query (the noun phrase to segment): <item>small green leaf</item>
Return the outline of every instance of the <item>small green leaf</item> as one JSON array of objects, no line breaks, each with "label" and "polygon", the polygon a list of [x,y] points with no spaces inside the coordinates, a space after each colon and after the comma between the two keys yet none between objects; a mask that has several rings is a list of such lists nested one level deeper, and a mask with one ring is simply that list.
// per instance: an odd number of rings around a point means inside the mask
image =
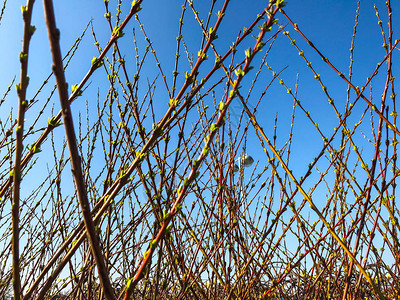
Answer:
[{"label": "small green leaf", "polygon": [[118,26],[115,26],[112,31],[112,34],[118,38],[122,37],[123,35],[124,37],[124,34],[120,29]]},{"label": "small green leaf", "polygon": [[157,240],[152,240],[154,241],[151,241],[150,245],[150,249],[154,250],[156,248],[157,244]]},{"label": "small green leaf", "polygon": [[41,151],[40,147],[35,144],[31,146],[29,150],[31,153],[35,154],[41,152]]},{"label": "small green leaf", "polygon": [[123,170],[121,170],[120,175],[120,179],[124,181],[128,181],[128,179],[129,177],[127,173],[126,172],[125,174]]},{"label": "small green leaf", "polygon": [[239,68],[235,70],[236,77],[237,76],[241,76],[242,78],[245,74],[243,70],[242,70],[240,66]]},{"label": "small green leaf", "polygon": [[206,55],[207,54],[202,52],[204,51],[200,50],[198,52],[198,57],[203,60],[206,60],[208,56]]},{"label": "small green leaf", "polygon": [[217,58],[216,56],[215,62],[215,66],[219,68],[221,64],[221,59],[219,55]]},{"label": "small green leaf", "polygon": [[210,40],[214,40],[218,38],[218,36],[216,34],[215,30],[211,27],[210,27],[208,32],[210,39]]},{"label": "small green leaf", "polygon": [[163,220],[167,220],[165,219],[169,218],[170,215],[168,211],[167,213],[166,210],[163,215]]},{"label": "small green leaf", "polygon": [[[132,282],[133,280],[133,278],[131,278],[127,280],[126,289],[129,290]],[[109,1],[107,0],[106,0],[107,2]]]},{"label": "small green leaf", "polygon": [[192,163],[193,168],[196,168],[198,163],[198,160],[194,159],[193,158]]},{"label": "small green leaf", "polygon": [[183,185],[186,186],[190,185],[189,184],[189,181],[187,177],[184,179],[184,181]]},{"label": "small green leaf", "polygon": [[169,106],[173,106],[176,107],[180,104],[180,100],[179,99],[171,98],[169,102]]},{"label": "small green leaf", "polygon": [[205,146],[202,151],[202,153],[205,157],[207,155],[210,149],[210,148]]},{"label": "small green leaf", "polygon": [[146,152],[143,153],[141,153],[140,158],[142,160],[149,154]]},{"label": "small green leaf", "polygon": [[188,72],[186,70],[185,75],[185,77],[189,83],[192,83],[194,80],[193,76]]},{"label": "small green leaf", "polygon": [[251,48],[249,48],[245,50],[245,54],[246,58],[250,58],[251,54]]},{"label": "small green leaf", "polygon": [[96,57],[93,57],[91,61],[92,65],[97,68],[103,65],[103,60],[99,61],[100,60]]},{"label": "small green leaf", "polygon": [[265,44],[265,42],[264,44],[261,40],[257,45],[256,47],[256,51],[261,51]]},{"label": "small green leaf", "polygon": [[48,125],[55,128],[56,127],[60,126],[62,124],[61,121],[62,120],[56,120],[54,116],[52,116],[52,117],[48,119]]},{"label": "small green leaf", "polygon": [[[71,88],[73,94],[77,89],[78,87],[78,84],[73,84]],[[83,91],[82,93],[82,90],[80,90],[78,91],[76,96],[78,97],[82,95]]]},{"label": "small green leaf", "polygon": [[177,190],[177,191],[178,196],[181,192],[183,188],[183,186],[180,186]]},{"label": "small green leaf", "polygon": [[213,132],[218,129],[218,126],[214,123],[213,122],[210,128],[210,131]]}]

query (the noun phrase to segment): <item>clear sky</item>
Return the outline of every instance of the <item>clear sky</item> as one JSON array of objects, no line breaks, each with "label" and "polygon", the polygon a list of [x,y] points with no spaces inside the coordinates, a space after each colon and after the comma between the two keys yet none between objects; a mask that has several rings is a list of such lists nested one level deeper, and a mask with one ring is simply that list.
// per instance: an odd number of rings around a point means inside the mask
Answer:
[{"label": "clear sky", "polygon": [[[357,5],[357,1],[288,1],[285,11],[316,46],[341,71],[347,75],[350,58],[350,48]],[[281,77],[290,89],[295,90],[296,77],[299,73],[298,98],[329,138],[338,122],[334,112],[313,75],[285,36],[280,33],[266,61],[276,73],[286,67]],[[169,83],[171,83],[176,47],[176,38],[181,8],[177,3],[169,1],[154,1],[145,0],[142,5],[143,9],[139,15],[152,42]],[[108,24],[103,16],[105,9],[102,1],[73,1],[55,1],[57,23],[61,33],[61,44],[64,55],[92,18],[99,45],[104,46],[110,36]],[[381,33],[372,3],[361,0],[359,21],[354,50],[353,82],[357,86],[362,86],[373,71],[376,65],[385,55]],[[0,64],[4,68],[0,75],[1,93],[4,93],[14,76],[19,77],[19,62],[18,55],[21,48],[22,30],[23,26],[20,7],[24,1],[9,1],[0,24],[0,40],[6,41],[1,49]],[[278,146],[283,146],[288,137],[293,101],[284,88],[275,81],[260,104],[256,116],[266,132],[272,136],[275,115],[278,117]],[[28,73],[31,79],[28,91],[28,98],[33,95],[50,72],[51,64],[48,41],[43,19],[42,1],[35,1],[32,23],[38,28],[32,39]],[[304,114],[297,109],[294,130],[292,159],[294,172],[298,177],[303,176],[309,161],[321,151],[322,140]],[[265,7],[266,1],[234,1],[229,4],[226,18],[222,24],[216,44],[221,53],[230,46],[241,29],[250,25],[256,15]],[[293,29],[284,16],[278,15],[278,22],[286,28],[318,72],[339,109],[343,113],[346,100],[346,84],[327,66]],[[98,54],[89,28],[76,54],[72,59],[66,74],[70,86],[80,81],[89,68],[92,57]],[[199,28],[193,18],[193,13],[189,10],[185,16],[185,25],[183,31],[184,40],[192,54],[196,55],[200,45]],[[91,101],[96,95],[97,91],[106,92],[107,82],[102,82],[104,76],[95,73],[91,86],[85,94],[85,99]],[[270,72],[264,68],[261,74],[260,85],[256,85],[248,105],[253,108],[261,92],[272,77]],[[249,152],[261,163],[266,159],[251,128],[248,143],[253,146]],[[2,119],[9,115],[9,107],[16,104],[16,95],[14,87],[1,108]],[[211,1],[194,2],[205,20]],[[381,0],[377,3],[384,26],[387,21],[386,8]],[[128,54],[133,52],[131,37],[121,42],[126,49],[127,60],[131,59]],[[238,101],[232,104],[232,120],[238,119],[241,107]],[[159,109],[160,116],[165,112],[168,99],[161,99]],[[123,20],[131,4],[125,1],[121,7]],[[26,115],[28,123],[37,112],[35,105]],[[133,20],[126,31],[130,37],[132,28],[136,26],[136,35],[141,34]],[[115,22],[115,1],[110,1],[109,6]],[[83,101],[72,106],[76,110],[84,110]],[[373,97],[378,100],[382,89],[376,88]],[[393,1],[394,16],[398,14],[399,6]],[[154,68],[147,70],[150,79],[155,76]],[[358,112],[362,112],[366,103],[360,103]],[[139,46],[145,45],[143,38],[138,37]],[[54,99],[50,102],[57,110],[58,102]],[[44,114],[39,124],[47,121],[48,116]],[[253,41],[249,41],[240,51],[252,45]],[[250,81],[243,80],[243,86],[247,88]],[[181,75],[187,70],[182,62]],[[394,24],[399,25],[398,18],[393,17]],[[208,68],[203,68],[200,74],[206,74]],[[353,123],[358,121],[358,116],[354,116]],[[218,0],[216,6],[221,6],[222,2]],[[63,135],[60,129],[56,134]]]},{"label": "clear sky", "polygon": [[[288,1],[287,14],[298,24],[300,28],[335,65],[344,73],[348,74],[350,41],[352,37],[357,1]],[[268,63],[276,72],[288,66],[281,76],[293,90],[297,72],[299,72],[299,86],[298,95],[308,109],[316,114],[316,122],[323,124],[329,120],[336,122],[334,115],[330,119],[326,102],[320,89],[303,62],[297,54],[297,50],[290,46],[287,38],[280,34],[268,58]],[[180,5],[167,1],[144,1],[140,17],[153,44],[167,77],[171,81],[174,62],[171,58],[175,52],[178,22],[181,12]],[[92,18],[97,37],[101,46],[105,44],[110,35],[108,26],[103,16],[105,9],[102,1],[55,1],[57,23],[61,32],[62,51],[64,55]],[[359,23],[354,53],[354,85],[362,85],[373,70],[377,62],[382,59],[384,52],[381,34],[372,4],[361,0]],[[19,76],[19,65],[18,54],[21,48],[22,22],[20,7],[24,1],[8,1],[0,26],[0,39],[6,41],[1,51],[0,62],[4,71],[0,73],[0,81],[3,93],[14,76]],[[42,1],[35,1],[32,23],[38,28],[31,42],[31,56],[29,62],[29,73],[32,80],[27,95],[32,95],[50,72],[50,53],[43,18]],[[228,8],[228,14],[221,27],[217,45],[224,49],[231,44],[240,29],[250,24],[256,14],[262,11],[267,1],[231,1]],[[287,118],[290,118],[292,101],[280,99],[282,88],[276,83],[272,86],[273,92],[267,94],[277,94],[278,96],[267,95],[258,113],[262,111],[264,128],[271,131],[274,115],[278,112],[278,124],[286,124],[278,127],[283,132],[287,131]],[[345,103],[346,87],[333,71],[328,68],[294,31],[289,24],[287,29],[316,68],[323,76],[329,91],[333,93],[340,106]],[[71,85],[80,81],[89,68],[91,58],[97,54],[89,29],[77,53],[72,60],[67,72],[67,80]],[[185,15],[187,25],[184,29],[184,39],[192,53],[197,53],[200,40],[194,33],[198,33],[198,26],[193,21],[191,11]],[[309,131],[303,126],[298,126],[296,137],[307,140]],[[205,17],[211,1],[203,1],[196,4]],[[377,3],[385,25],[387,17],[384,3]],[[130,5],[125,1],[122,5],[122,19]],[[2,108],[2,114],[8,114],[7,105],[12,104],[8,99]],[[281,14],[278,22],[284,26],[289,23]],[[398,7],[393,1],[394,16]],[[109,6],[113,9],[116,1],[111,1]],[[325,118],[318,120],[322,110]],[[265,71],[265,79],[272,77]],[[302,155],[298,159],[310,160]],[[240,108],[237,102],[231,106]],[[14,88],[11,95],[15,96]],[[397,19],[393,18],[396,25]],[[256,104],[250,101],[250,105]],[[217,6],[222,4],[218,1]]]}]

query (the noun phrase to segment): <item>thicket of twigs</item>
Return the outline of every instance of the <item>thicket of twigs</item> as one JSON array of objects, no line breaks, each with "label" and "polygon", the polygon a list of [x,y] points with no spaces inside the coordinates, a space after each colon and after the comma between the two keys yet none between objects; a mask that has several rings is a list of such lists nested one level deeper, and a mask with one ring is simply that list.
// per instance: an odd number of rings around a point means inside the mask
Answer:
[{"label": "thicket of twigs", "polygon": [[[255,12],[252,22],[241,24],[236,37],[227,43],[224,22],[232,13],[229,1],[180,1],[171,5],[181,5],[181,18],[176,21],[176,53],[168,62],[174,68],[165,67],[163,47],[156,47],[141,18],[144,11],[153,9],[143,0],[126,3],[105,0],[105,19],[109,24],[110,40],[106,43],[97,42],[96,29],[90,23],[70,49],[61,49],[56,21],[63,16],[55,15],[52,0],[43,1],[53,65],[47,76],[27,67],[38,53],[28,50],[36,34],[31,19],[38,4],[29,0],[22,8],[23,32],[20,59],[20,75],[3,88],[0,125],[0,194],[0,297],[15,295],[16,299],[200,299],[394,299],[400,297],[397,187],[397,113],[393,62],[398,52],[398,40],[393,39],[391,2],[375,7],[377,27],[382,33],[384,54],[377,61],[365,82],[353,82],[353,65],[364,63],[353,58],[357,42],[358,27],[360,1],[354,14],[354,32],[349,51],[349,68],[345,71],[336,66],[296,23],[297,15],[288,15],[283,1],[266,1],[263,9]],[[84,78],[71,78],[68,69],[82,50],[79,43],[91,38],[99,54],[90,61]],[[282,49],[294,51],[304,68],[300,71],[271,64]],[[302,99],[301,89],[321,89],[319,100]],[[28,85],[29,76],[44,80],[41,86]],[[254,156],[256,162],[245,168],[246,152]],[[326,78],[336,73],[336,82]],[[1,17],[8,5],[4,0]],[[303,79],[311,85],[302,87]]]}]

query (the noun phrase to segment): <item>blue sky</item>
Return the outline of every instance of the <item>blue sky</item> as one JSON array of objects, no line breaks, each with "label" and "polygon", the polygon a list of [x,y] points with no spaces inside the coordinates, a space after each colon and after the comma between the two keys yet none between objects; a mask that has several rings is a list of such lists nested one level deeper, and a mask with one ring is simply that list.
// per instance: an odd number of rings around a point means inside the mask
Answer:
[{"label": "blue sky", "polygon": [[[348,74],[350,41],[352,37],[357,1],[289,1],[285,10],[322,53],[326,55],[335,66],[344,73]],[[287,66],[281,77],[287,85],[294,90],[297,73],[299,73],[298,97],[320,125],[328,136],[332,133],[332,125],[337,124],[337,119],[310,71],[284,36],[280,33],[267,60],[268,64],[277,72]],[[144,1],[140,17],[151,40],[166,74],[168,83],[171,83],[175,49],[178,26],[177,20],[181,14],[181,6],[172,1]],[[61,44],[64,55],[92,18],[95,31],[100,44],[104,46],[110,36],[109,28],[103,16],[105,10],[102,1],[55,1],[57,23],[61,33]],[[382,39],[372,3],[362,1],[354,53],[354,85],[363,85],[383,56]],[[0,39],[7,42],[1,51],[0,62],[4,70],[0,73],[1,93],[5,91],[14,76],[19,77],[19,65],[18,54],[21,48],[22,22],[20,8],[24,1],[8,2],[0,27]],[[31,41],[31,53],[28,71],[32,79],[27,94],[32,96],[49,73],[51,64],[48,42],[43,20],[42,2],[38,1],[34,4],[33,24],[38,28]],[[271,133],[275,115],[278,115],[278,132],[284,136],[288,133],[293,101],[276,81],[263,100],[256,116],[267,133]],[[231,1],[226,18],[221,26],[217,45],[222,53],[234,40],[239,30],[251,23],[257,13],[261,12],[267,1]],[[321,140],[307,121],[303,113],[296,113],[294,143],[298,150],[292,152],[296,175],[301,176],[310,160],[321,150]],[[279,23],[286,27],[318,72],[342,111],[345,103],[347,86],[316,54],[293,29],[282,15],[278,15]],[[72,60],[66,74],[70,86],[80,81],[89,68],[91,58],[97,54],[89,28],[77,53]],[[192,11],[188,10],[185,17],[184,38],[192,54],[196,55],[201,39],[194,33],[199,33],[199,27],[193,19]],[[104,92],[101,81],[104,74],[95,74],[92,80],[94,84],[88,89],[86,98],[94,98],[97,89]],[[8,114],[8,107],[17,101],[10,101],[17,96],[13,88],[11,93],[2,107],[1,118]],[[210,1],[195,2],[203,18],[206,18]],[[386,9],[383,3],[378,3],[378,8],[385,26],[387,19]],[[256,160],[265,160],[265,156],[260,148],[254,147]],[[129,52],[133,42],[131,37],[120,42]],[[123,2],[121,18],[125,16],[130,6],[128,2]],[[272,78],[269,70],[264,70],[261,77],[267,81]],[[257,100],[264,83],[255,88],[253,94]],[[109,5],[115,22],[115,1],[111,1]],[[235,117],[235,109],[240,110],[240,104],[234,101],[231,112]],[[37,111],[34,106],[27,114],[28,121]],[[249,143],[259,145],[254,135],[250,134]],[[126,31],[129,36],[133,26],[138,26],[133,20]],[[377,88],[374,97],[377,101],[382,90]],[[399,8],[397,3],[393,3],[394,17]],[[85,107],[75,103],[73,109],[80,110]],[[166,106],[160,105],[160,116],[166,110]],[[149,76],[154,74],[154,66],[147,71]],[[140,36],[138,40],[139,46],[146,44]],[[249,105],[254,107],[256,100],[250,100]],[[52,102],[57,109],[58,103],[55,98]],[[360,113],[366,104],[360,103]],[[398,26],[398,19],[394,18],[394,24]],[[181,76],[184,72],[185,66],[181,70]],[[169,99],[159,100],[166,103]],[[136,35],[141,35],[137,28]],[[381,83],[379,77],[375,82]],[[218,1],[217,6],[223,4]],[[178,81],[182,82],[182,75]],[[248,84],[245,79],[243,85]],[[206,72],[207,68],[200,70]],[[251,45],[251,40],[246,46]],[[46,122],[47,116],[42,121]]]},{"label": "blue sky", "polygon": [[[285,10],[304,32],[333,63],[345,73],[348,69],[350,43],[355,17],[356,1],[289,1]],[[167,76],[171,76],[173,65],[171,57],[175,51],[178,26],[177,20],[182,12],[180,6],[170,1],[144,1],[140,17],[163,65]],[[96,34],[102,46],[110,36],[108,25],[103,17],[105,10],[101,0],[94,4],[90,1],[55,1],[57,23],[61,32],[62,48],[64,55],[92,17]],[[363,84],[384,52],[382,46],[382,40],[372,4],[361,2],[359,28],[356,41],[354,71],[358,86]],[[22,24],[20,8],[24,1],[8,2],[0,27],[0,38],[7,41],[7,47],[2,48],[3,54],[0,59],[1,66],[7,66],[7,72],[0,73],[0,81],[5,88],[13,77],[19,75],[19,67],[18,54],[21,48]],[[29,92],[33,93],[37,85],[49,72],[51,63],[48,43],[43,21],[42,3],[38,1],[34,5],[33,23],[38,29],[32,39],[31,46],[32,56],[29,67],[32,82]],[[249,24],[253,19],[255,14],[262,11],[266,1],[249,1],[245,4],[241,1],[232,1],[228,8],[229,13],[222,25],[218,43],[222,45],[230,45],[240,29]],[[297,55],[297,51],[285,41],[284,36],[280,35],[278,39],[279,46],[273,47],[269,64],[274,68],[278,69],[288,66],[283,76],[293,85],[297,73],[304,65]],[[90,32],[88,32],[77,55],[73,58],[67,80],[71,84],[80,80],[89,67],[91,58],[97,54]],[[307,48],[299,36],[288,26],[290,32],[314,64],[318,64],[321,73],[328,80],[336,80],[336,74],[320,62],[314,52]],[[194,54],[199,45],[193,32],[198,32],[198,25],[192,22],[192,15],[189,10],[186,16],[188,26],[184,28],[184,37]],[[307,73],[300,73],[301,99],[310,98],[309,81],[313,81]],[[210,1],[204,1],[199,8],[206,13]],[[386,17],[384,5],[380,5],[380,11],[384,22]],[[340,80],[327,83],[333,90]],[[122,19],[130,5],[124,2]],[[283,16],[279,16],[279,22],[286,26],[287,22]],[[110,8],[115,7],[115,2],[110,1]]]}]

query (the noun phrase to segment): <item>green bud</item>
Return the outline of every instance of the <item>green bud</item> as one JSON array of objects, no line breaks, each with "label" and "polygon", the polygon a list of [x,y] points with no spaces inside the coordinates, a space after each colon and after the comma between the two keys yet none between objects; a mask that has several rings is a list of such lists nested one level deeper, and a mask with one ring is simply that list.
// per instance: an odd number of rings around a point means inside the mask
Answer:
[{"label": "green bud", "polygon": [[210,128],[210,131],[213,132],[218,129],[218,126],[214,123],[213,122]]},{"label": "green bud", "polygon": [[61,121],[62,120],[56,120],[54,116],[52,116],[52,117],[48,119],[48,125],[55,128],[56,127],[60,126],[62,124]]},{"label": "green bud", "polygon": [[112,31],[112,34],[118,38],[122,37],[123,35],[124,37],[124,34],[120,29],[118,26],[115,26]]},{"label": "green bud", "polygon": [[[71,88],[73,94],[77,89],[78,87],[78,84],[73,84]],[[81,89],[80,92],[79,90],[76,96],[78,97],[81,96],[83,92],[82,91]]]},{"label": "green bud", "polygon": [[222,101],[220,101],[219,105],[219,109],[221,112],[224,108],[224,102]]},{"label": "green bud", "polygon": [[250,58],[251,54],[251,48],[249,48],[245,50],[245,54],[246,58]]},{"label": "green bud", "polygon": [[151,241],[150,245],[150,249],[154,250],[156,248],[157,244],[157,240],[152,240],[154,241]]},{"label": "green bud", "polygon": [[19,56],[21,64],[23,62],[25,62],[27,61],[28,54],[21,52]]},{"label": "green bud", "polygon": [[29,30],[29,34],[32,36],[35,32],[36,31],[36,27],[31,25],[30,27],[29,25],[29,29],[27,30]]},{"label": "green bud", "polygon": [[35,154],[41,152],[41,151],[40,147],[35,144],[31,146],[29,150],[31,153]]}]

